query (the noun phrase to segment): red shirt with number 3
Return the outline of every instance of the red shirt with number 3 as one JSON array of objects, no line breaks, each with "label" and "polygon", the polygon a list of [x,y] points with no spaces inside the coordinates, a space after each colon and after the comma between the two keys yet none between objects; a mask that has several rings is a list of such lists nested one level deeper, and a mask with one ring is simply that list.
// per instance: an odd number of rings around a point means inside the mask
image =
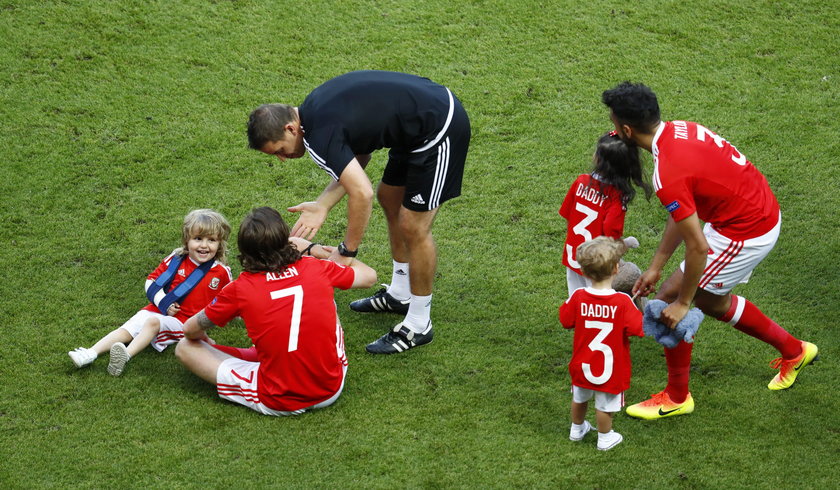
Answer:
[{"label": "red shirt with number 3", "polygon": [[559,308],[559,320],[564,328],[574,329],[573,352],[568,366],[573,385],[583,388],[614,394],[621,393],[629,388],[631,375],[630,336],[643,336],[642,313],[637,309],[628,295],[611,289],[601,290],[589,287],[576,290]]},{"label": "red shirt with number 3", "polygon": [[720,233],[733,240],[745,240],[763,235],[775,227],[779,218],[779,205],[765,178],[748,159],[727,141],[699,124],[686,121],[671,121],[661,124],[653,140],[652,149],[654,161],[653,186],[660,201],[675,221],[680,221],[696,212],[700,220],[709,223]]},{"label": "red shirt with number 3", "polygon": [[575,181],[569,189],[558,213],[567,220],[567,232],[563,255],[563,264],[577,273],[582,274],[580,267],[576,260],[576,250],[579,245],[598,236],[607,236],[617,240],[622,237],[626,211],[622,205],[620,191],[612,185],[600,182],[597,175],[581,174]]}]

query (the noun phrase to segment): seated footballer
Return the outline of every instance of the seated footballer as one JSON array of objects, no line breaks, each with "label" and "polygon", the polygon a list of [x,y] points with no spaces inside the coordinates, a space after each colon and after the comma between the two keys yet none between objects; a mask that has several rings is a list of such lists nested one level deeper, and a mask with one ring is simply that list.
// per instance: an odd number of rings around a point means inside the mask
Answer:
[{"label": "seated footballer", "polygon": [[[347,267],[326,259],[334,250],[297,238],[289,239],[289,228],[277,211],[267,206],[253,210],[243,221],[238,232],[239,259],[244,270],[239,277],[222,290],[213,302],[185,323],[183,340],[176,347],[176,355],[186,368],[204,380],[216,385],[220,398],[244,405],[262,414],[271,415],[297,415],[309,410],[329,406],[339,397],[343,389],[347,364],[344,348],[343,331],[336,312],[334,289],[367,288],[376,283],[376,271],[354,259]],[[242,318],[253,347],[247,349],[209,344],[206,330],[225,325],[237,316]]]}]

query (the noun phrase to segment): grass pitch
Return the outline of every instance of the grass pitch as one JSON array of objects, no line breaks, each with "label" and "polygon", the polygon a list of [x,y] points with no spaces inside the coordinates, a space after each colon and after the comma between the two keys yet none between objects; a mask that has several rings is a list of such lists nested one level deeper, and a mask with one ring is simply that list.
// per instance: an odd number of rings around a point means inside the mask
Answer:
[{"label": "grass pitch", "polygon": [[[191,487],[396,488],[488,487],[605,488],[836,487],[840,434],[836,321],[840,286],[835,266],[840,260],[837,109],[840,98],[837,47],[840,13],[829,1],[615,2],[386,1],[277,3],[250,1],[0,1],[0,237],[5,279],[0,283],[0,487]],[[418,73],[448,86],[461,98],[473,121],[473,138],[462,197],[445,204],[435,226],[440,258],[433,312],[436,342],[401,356],[372,357],[363,346],[386,331],[399,317],[354,315],[345,304],[363,293],[337,293],[351,363],[346,389],[338,403],[325,411],[276,420],[218,400],[212,388],[186,372],[169,351],[137,355],[120,379],[108,376],[103,359],[83,370],[74,369],[65,351],[98,340],[144,305],[143,279],[177,243],[181,219],[191,208],[215,207],[236,227],[248,209],[265,204],[280,208],[316,197],[328,177],[306,158],[281,164],[246,148],[245,122],[251,109],[264,102],[298,103],[318,83],[346,71],[371,68]],[[784,221],[780,244],[740,292],[797,336],[817,343],[822,357],[790,390],[767,391],[773,349],[715,321],[705,320],[694,351],[692,387],[698,410],[690,416],[645,423],[619,414],[614,424],[626,441],[609,453],[598,452],[590,435],[582,444],[568,441],[568,363],[572,337],[557,324],[556,309],[566,295],[561,253],[563,223],[556,211],[572,178],[588,168],[595,140],[610,124],[599,93],[625,79],[644,82],[657,91],[665,119],[695,119],[734,143],[768,178],[782,205]],[[626,257],[644,267],[655,249],[666,216],[660,205],[637,198],[628,214],[626,230],[643,243]],[[633,341],[634,378],[626,399],[632,404],[665,386],[662,351],[650,338]],[[377,207],[363,245],[363,257],[386,281],[391,270],[384,221]],[[343,208],[337,207],[317,238],[331,244],[344,234]],[[220,343],[247,344],[241,324],[214,333]],[[381,175],[385,155],[378,154],[367,171],[375,181]]]}]

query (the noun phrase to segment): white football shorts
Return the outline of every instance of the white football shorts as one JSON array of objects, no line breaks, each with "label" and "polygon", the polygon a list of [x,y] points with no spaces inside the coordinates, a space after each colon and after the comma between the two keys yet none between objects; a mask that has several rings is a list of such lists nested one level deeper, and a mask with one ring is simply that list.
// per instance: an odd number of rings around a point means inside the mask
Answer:
[{"label": "white football shorts", "polygon": [[601,412],[612,413],[619,412],[624,405],[624,393],[614,394],[583,388],[573,385],[572,388],[573,401],[576,403],[585,403],[595,397],[595,408]]},{"label": "white football shorts", "polygon": [[[707,222],[704,227],[704,233],[710,248],[705,269],[698,285],[699,288],[716,295],[726,295],[739,284],[747,283],[753,271],[766,256],[772,251],[780,234],[781,220],[780,214],[777,225],[771,230],[762,236],[742,241],[731,240],[718,232]],[[679,267],[684,273],[685,267],[684,260]]]},{"label": "white football shorts", "polygon": [[183,325],[181,321],[174,317],[164,315],[146,310],[140,310],[120,327],[124,329],[130,333],[133,338],[137,336],[141,331],[144,324],[149,318],[157,318],[160,323],[160,329],[158,335],[151,341],[151,346],[159,352],[161,352],[168,346],[176,343],[183,338]]},{"label": "white football shorts", "polygon": [[[300,415],[309,410],[324,408],[331,405],[338,399],[342,392],[344,384],[344,378],[336,393],[328,399],[312,406],[293,411],[279,411],[271,409],[260,402],[258,391],[258,372],[260,363],[247,361],[233,357],[223,361],[218,368],[216,376],[217,382],[217,392],[222,399],[243,405],[257,412],[265,415],[280,416]],[[344,375],[348,366],[344,365]]]}]

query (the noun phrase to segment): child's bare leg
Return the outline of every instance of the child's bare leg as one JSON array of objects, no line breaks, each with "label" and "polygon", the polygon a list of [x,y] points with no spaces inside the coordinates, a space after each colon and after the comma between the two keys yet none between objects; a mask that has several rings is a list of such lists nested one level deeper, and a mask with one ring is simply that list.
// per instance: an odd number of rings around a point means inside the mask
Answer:
[{"label": "child's bare leg", "polygon": [[141,330],[135,338],[126,347],[128,354],[133,358],[138,353],[147,347],[160,332],[160,321],[158,318],[150,317],[145,321]]},{"label": "child's bare leg", "polygon": [[588,402],[580,403],[573,401],[571,405],[571,418],[573,423],[579,425],[584,423],[588,407]]},{"label": "child's bare leg", "polygon": [[109,351],[114,344],[120,342],[124,343],[132,340],[131,334],[125,329],[120,327],[108,334],[91,347],[98,355]]},{"label": "child's bare leg", "polygon": [[609,412],[603,412],[596,409],[596,420],[598,432],[598,438],[597,449],[606,451],[611,449],[623,441],[623,436],[620,434],[612,430],[612,420],[615,413]]},{"label": "child's bare leg", "polygon": [[612,425],[613,413],[596,410],[596,421],[598,432],[604,434],[609,433],[612,429]]}]

